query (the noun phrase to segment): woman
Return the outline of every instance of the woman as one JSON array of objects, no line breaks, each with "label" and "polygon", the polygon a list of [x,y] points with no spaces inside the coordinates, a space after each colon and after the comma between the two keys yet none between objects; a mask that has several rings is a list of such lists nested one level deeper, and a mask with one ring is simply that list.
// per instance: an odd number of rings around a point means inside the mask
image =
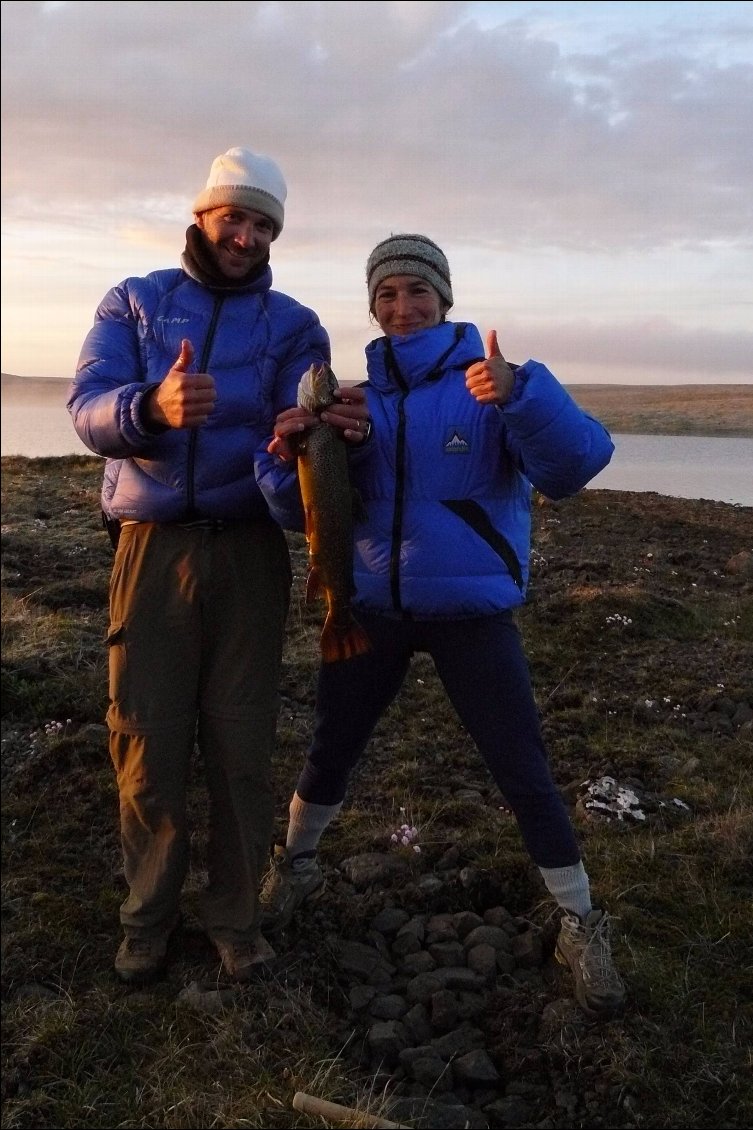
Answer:
[{"label": "woman", "polygon": [[[366,347],[368,381],[365,388],[342,390],[340,406],[323,417],[340,428],[351,446],[351,477],[364,502],[365,516],[355,524],[353,606],[372,643],[372,651],[354,659],[320,665],[313,740],[291,802],[286,847],[279,847],[262,895],[265,929],[282,929],[305,900],[320,894],[325,880],[315,854],[321,834],[342,807],[349,777],[379,719],[399,691],[414,652],[428,652],[453,705],[517,819],[524,841],[549,891],[564,911],[556,953],[573,972],[578,1003],[592,1016],[612,1015],[622,1004],[625,990],[611,960],[608,915],[592,905],[588,880],[567,811],[551,775],[526,662],[512,611],[525,600],[530,550],[531,485],[554,500],[578,492],[609,462],[614,447],[606,430],[578,407],[561,384],[538,361],[516,366],[503,359],[494,330],[488,334],[486,356],[477,327],[445,320],[453,301],[449,265],[441,249],[424,235],[393,235],[376,246],[366,265],[370,311],[385,335]],[[296,490],[292,437],[315,421],[301,408],[281,412],[258,478],[274,515],[291,527]],[[343,711],[347,701],[359,703],[359,711]]]}]

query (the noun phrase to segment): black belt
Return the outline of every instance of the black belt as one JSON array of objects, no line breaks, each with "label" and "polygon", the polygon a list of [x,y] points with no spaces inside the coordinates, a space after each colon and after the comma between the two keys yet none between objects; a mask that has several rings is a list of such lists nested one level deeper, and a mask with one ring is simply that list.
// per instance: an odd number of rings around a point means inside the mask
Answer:
[{"label": "black belt", "polygon": [[231,523],[225,520],[221,519],[204,518],[191,521],[172,523],[184,529],[205,529],[220,532],[227,528]]}]

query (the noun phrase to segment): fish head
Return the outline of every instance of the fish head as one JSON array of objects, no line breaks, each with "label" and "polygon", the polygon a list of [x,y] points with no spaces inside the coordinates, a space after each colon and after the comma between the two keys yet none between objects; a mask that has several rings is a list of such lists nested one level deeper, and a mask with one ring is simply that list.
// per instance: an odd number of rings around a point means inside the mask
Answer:
[{"label": "fish head", "polygon": [[308,370],[304,373],[299,383],[297,395],[297,401],[298,405],[313,413],[318,413],[329,406],[334,402],[334,392],[339,386],[333,370],[325,363],[312,363]]}]

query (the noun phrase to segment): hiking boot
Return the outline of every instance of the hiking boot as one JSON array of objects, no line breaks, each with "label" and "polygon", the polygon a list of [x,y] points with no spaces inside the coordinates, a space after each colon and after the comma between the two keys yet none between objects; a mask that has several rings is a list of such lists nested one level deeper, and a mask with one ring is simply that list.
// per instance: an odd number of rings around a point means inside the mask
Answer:
[{"label": "hiking boot", "polygon": [[583,1011],[593,1018],[604,1018],[617,1014],[624,1004],[625,988],[612,960],[610,940],[611,923],[607,913],[600,909],[592,909],[584,919],[565,913],[561,921],[561,926],[554,953],[559,962],[569,967],[575,982],[575,996]]},{"label": "hiking boot", "polygon": [[142,983],[151,980],[163,972],[167,963],[167,949],[172,931],[166,933],[154,934],[139,933],[127,935],[122,942],[117,952],[114,965],[117,976],[125,983]]},{"label": "hiking boot", "polygon": [[275,952],[260,933],[253,941],[248,940],[212,939],[221,959],[224,972],[233,980],[240,982],[246,982],[260,975],[276,957]]},{"label": "hiking boot", "polygon": [[268,932],[279,931],[289,924],[298,908],[307,900],[318,898],[323,893],[325,882],[324,875],[317,861],[315,852],[302,853],[291,858],[285,848],[278,845],[275,849],[272,865],[265,879],[260,896],[262,911],[262,929]]}]

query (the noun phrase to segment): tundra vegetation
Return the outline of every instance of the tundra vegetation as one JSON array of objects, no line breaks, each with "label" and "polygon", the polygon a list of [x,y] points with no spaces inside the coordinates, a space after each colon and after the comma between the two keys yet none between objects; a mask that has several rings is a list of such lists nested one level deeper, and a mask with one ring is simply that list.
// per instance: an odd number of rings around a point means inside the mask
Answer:
[{"label": "tundra vegetation", "polygon": [[[406,1070],[375,1062],[355,1000],[362,989],[340,959],[345,943],[373,941],[372,920],[387,907],[418,917],[503,908],[541,940],[541,960],[496,985],[492,1007],[476,1020],[499,1080],[482,1093],[469,1084],[455,1096],[482,1126],[591,1127],[749,1127],[753,1121],[753,1073],[751,1069],[753,687],[753,508],[595,489],[555,505],[536,499],[530,601],[519,615],[556,778],[575,815],[594,888],[616,916],[615,951],[630,997],[624,1016],[605,1024],[586,1022],[569,1005],[569,977],[551,958],[558,917],[523,849],[515,826],[424,657],[417,657],[402,692],[378,727],[340,816],[321,843],[328,890],[276,943],[278,963],[268,976],[239,990],[221,979],[216,955],[198,926],[191,904],[205,874],[205,798],[198,755],[190,784],[193,865],[167,977],[137,991],[118,983],[111,965],[119,940],[118,908],[124,894],[117,826],[117,796],[106,741],[106,600],[112,551],[99,515],[100,459],[2,459],[2,736],[3,954],[2,1073],[3,1127],[315,1127],[325,1120],[292,1109],[296,1090],[391,1119],[391,1097],[407,1090]],[[304,603],[305,548],[301,536],[290,534],[295,580],[287,637],[278,743],[276,837],[284,835],[287,804],[309,738],[323,606]],[[404,867],[364,887],[341,864],[367,853],[401,857]]]}]

